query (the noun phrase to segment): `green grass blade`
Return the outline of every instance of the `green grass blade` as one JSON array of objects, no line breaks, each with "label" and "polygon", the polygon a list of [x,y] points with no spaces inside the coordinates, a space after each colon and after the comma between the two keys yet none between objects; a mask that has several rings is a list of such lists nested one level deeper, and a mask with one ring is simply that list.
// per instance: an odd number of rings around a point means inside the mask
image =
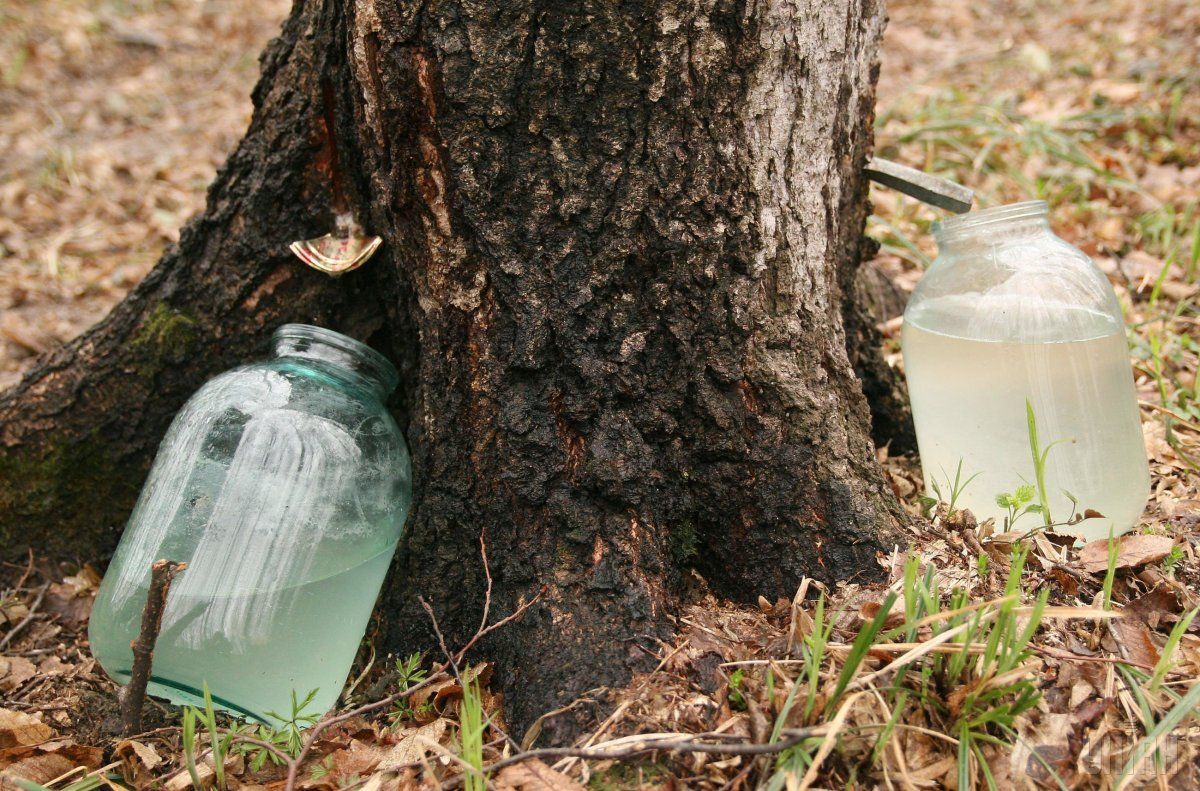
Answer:
[{"label": "green grass blade", "polygon": [[833,712],[846,688],[857,673],[869,650],[878,636],[897,597],[896,592],[889,592],[873,619],[861,628],[852,645],[838,679],[833,693],[826,704],[825,711],[827,716]]}]

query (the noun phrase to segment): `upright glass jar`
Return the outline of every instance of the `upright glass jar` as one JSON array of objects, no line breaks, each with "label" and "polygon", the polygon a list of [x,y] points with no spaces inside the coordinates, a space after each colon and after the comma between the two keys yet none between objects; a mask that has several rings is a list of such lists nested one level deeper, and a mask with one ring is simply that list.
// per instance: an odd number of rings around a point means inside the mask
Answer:
[{"label": "upright glass jar", "polygon": [[401,432],[383,403],[399,380],[394,366],[371,348],[333,331],[305,325],[285,325],[273,335],[273,358],[229,371],[206,383],[180,411],[169,429],[98,594],[88,630],[93,653],[112,678],[126,683],[131,670],[131,643],[139,631],[152,563],[160,558],[188,563],[171,586],[155,651],[149,692],[179,703],[199,703],[206,683],[217,707],[269,722],[269,712],[289,713],[292,691],[302,698],[317,689],[311,706],[322,712],[334,705],[343,687],[401,533],[411,500],[410,459]]},{"label": "upright glass jar", "polygon": [[[999,528],[1026,529],[1055,523],[1056,530],[1091,540],[1125,532],[1138,522],[1149,492],[1149,477],[1122,314],[1112,286],[1086,255],[1050,232],[1045,201],[1030,201],[956,216],[933,225],[940,253],[913,293],[904,315],[903,353],[926,488],[983,518],[994,517]],[[1068,526],[1089,510],[1101,514]]]}]

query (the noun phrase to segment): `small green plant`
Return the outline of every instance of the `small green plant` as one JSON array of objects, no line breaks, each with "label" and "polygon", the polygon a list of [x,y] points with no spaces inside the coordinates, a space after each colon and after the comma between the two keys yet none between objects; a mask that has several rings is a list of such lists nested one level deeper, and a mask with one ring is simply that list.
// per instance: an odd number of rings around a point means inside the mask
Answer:
[{"label": "small green plant", "polygon": [[1040,512],[1041,506],[1032,502],[1036,492],[1033,484],[1026,483],[1020,486],[1012,493],[1003,493],[996,495],[995,500],[996,504],[1007,511],[1005,518],[1005,530],[1011,530],[1019,519],[1028,514]]},{"label": "small green plant", "polygon": [[224,760],[236,732],[231,731],[222,734],[217,725],[215,712],[209,687],[205,681],[203,685],[204,708],[201,710],[191,706],[184,706],[182,724],[182,744],[186,767],[195,789],[203,788],[197,765],[198,760],[197,723],[202,724],[207,732],[210,745],[216,788],[223,791],[226,787],[224,768]]},{"label": "small green plant", "polygon": [[[405,659],[397,659],[395,664],[397,673],[399,690],[403,692],[418,684],[422,683],[427,677],[427,672],[421,665],[421,655],[415,651]],[[405,720],[413,719],[419,716],[424,716],[432,710],[432,703],[426,703],[416,707],[412,707],[408,699],[404,698],[396,702],[388,716],[392,725]]]},{"label": "small green plant", "polygon": [[948,645],[962,645],[961,651],[931,655],[908,683],[915,686],[912,693],[933,710],[940,710],[946,718],[945,729],[959,740],[959,788],[972,788],[972,766],[977,766],[991,788],[995,785],[982,753],[982,744],[1006,744],[1016,740],[1016,718],[1036,706],[1041,694],[1022,667],[1032,655],[1027,648],[1039,625],[1049,592],[1043,589],[1027,617],[1020,617],[1017,611],[1027,550],[1018,546],[1012,555],[1003,597],[985,606],[972,605],[967,591],[958,588],[951,592],[944,611],[933,567],[919,576],[917,558],[910,558],[904,569],[903,586],[905,624],[884,634],[889,638],[902,634],[909,643],[918,637],[918,624],[927,624],[933,639],[957,629]]},{"label": "small green plant", "polygon": [[279,754],[263,746],[245,742],[235,743],[234,750],[248,757],[251,770],[258,772],[269,761],[276,765],[281,765],[285,762],[279,752],[293,758],[298,756],[303,746],[302,731],[316,724],[319,719],[319,713],[307,712],[309,707],[319,690],[314,688],[300,701],[295,691],[291,691],[291,711],[288,717],[270,710],[266,714],[281,724],[277,728],[262,724],[239,729],[238,733],[252,737],[275,747]]},{"label": "small green plant", "polygon": [[334,768],[334,755],[328,755],[310,769],[310,778],[313,780],[319,780],[330,775]]},{"label": "small green plant", "polygon": [[477,680],[471,679],[469,669],[464,667],[463,694],[459,709],[460,757],[464,763],[464,791],[486,791],[487,781],[483,771],[483,753],[484,733],[487,723],[483,715],[482,697]]},{"label": "small green plant", "polygon": [[1176,566],[1184,559],[1185,553],[1180,545],[1173,545],[1167,555],[1162,562],[1162,566],[1163,570],[1168,577],[1174,578],[1175,570]]},{"label": "small green plant", "polygon": [[977,472],[966,479],[962,480],[963,466],[963,461],[960,457],[953,480],[946,471],[942,469],[945,492],[943,492],[943,487],[935,476],[930,475],[930,485],[936,497],[923,496],[918,499],[924,509],[927,519],[939,503],[945,503],[947,507],[947,517],[955,513],[958,500],[967,486],[981,474]]},{"label": "small green plant", "polygon": [[[1054,524],[1050,511],[1046,480],[1046,468],[1050,450],[1056,445],[1067,440],[1056,440],[1043,447],[1039,443],[1037,422],[1035,412],[1031,402],[1027,398],[1026,403],[1027,426],[1032,460],[1034,466],[1036,490],[1038,500],[1034,512],[1042,515],[1044,525],[1048,527]],[[1030,505],[1027,510],[1034,509]]]},{"label": "small green plant", "polygon": [[741,668],[737,668],[730,676],[728,684],[729,689],[728,698],[731,709],[738,711],[744,711],[748,708],[746,700],[741,688],[744,682],[745,673]]},{"label": "small green plant", "polygon": [[1112,603],[1112,594],[1119,551],[1119,542],[1114,539],[1112,529],[1110,528],[1108,540],[1108,551],[1106,572],[1102,588],[1102,605],[1104,610],[1110,610]]}]

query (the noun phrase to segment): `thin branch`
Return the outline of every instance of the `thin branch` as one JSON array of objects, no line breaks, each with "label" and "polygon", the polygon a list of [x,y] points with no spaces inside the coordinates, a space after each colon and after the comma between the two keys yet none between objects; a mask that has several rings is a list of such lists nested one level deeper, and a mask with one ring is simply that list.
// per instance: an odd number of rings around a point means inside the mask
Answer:
[{"label": "thin branch", "polygon": [[[760,743],[727,734],[714,733],[692,734],[666,733],[647,734],[623,737],[588,748],[562,747],[539,748],[523,752],[495,762],[481,769],[485,776],[509,766],[533,759],[554,758],[579,758],[587,760],[625,760],[656,751],[668,751],[752,756],[778,753],[826,732],[829,727],[823,725],[807,728],[785,729],[782,734],[786,737],[776,742]],[[463,783],[463,776],[458,776],[441,785],[443,789],[454,789]]]},{"label": "thin branch", "polygon": [[143,615],[139,636],[131,645],[133,660],[129,683],[120,693],[121,715],[123,733],[132,734],[141,730],[142,713],[151,672],[153,653],[160,630],[168,592],[172,581],[177,574],[186,568],[188,564],[162,559],[154,562],[151,567],[151,580]]},{"label": "thin branch", "polygon": [[[454,674],[456,681],[465,696],[467,693],[467,686],[459,671],[455,657],[449,651],[432,608],[422,597],[418,596],[418,601],[427,613],[440,646]],[[507,742],[515,751],[519,752],[521,748],[508,734],[490,719],[486,724],[499,732],[503,740]],[[491,578],[488,574],[488,587],[489,591],[485,605],[485,611],[490,603],[490,596]],[[486,570],[486,552],[481,534],[481,548],[484,553],[484,562]],[[486,625],[486,620],[477,631],[482,631]]]},{"label": "thin branch", "polygon": [[455,656],[448,649],[444,637],[432,608],[425,600],[422,596],[418,595],[418,602],[430,618],[431,624],[440,647],[455,678],[460,687],[465,688],[465,683],[459,671]]},{"label": "thin branch", "polygon": [[484,630],[487,626],[490,613],[491,598],[493,586],[493,580],[490,571],[490,567],[488,559],[486,541],[486,526],[481,530],[480,537],[481,559],[486,579],[485,598],[482,617],[477,632]]},{"label": "thin branch", "polygon": [[25,568],[20,578],[12,590],[15,592],[21,590],[32,573],[35,565],[35,556],[32,547],[28,547],[28,553],[29,557]]},{"label": "thin branch", "polygon": [[522,602],[514,612],[504,618],[477,632],[454,656],[459,663],[471,647],[485,636],[520,618],[523,614],[547,592],[548,585],[543,584],[536,595],[527,602]]},{"label": "thin branch", "polygon": [[39,590],[25,617],[4,636],[0,641],[0,651],[4,650],[16,636],[34,619],[50,585],[47,581]]}]

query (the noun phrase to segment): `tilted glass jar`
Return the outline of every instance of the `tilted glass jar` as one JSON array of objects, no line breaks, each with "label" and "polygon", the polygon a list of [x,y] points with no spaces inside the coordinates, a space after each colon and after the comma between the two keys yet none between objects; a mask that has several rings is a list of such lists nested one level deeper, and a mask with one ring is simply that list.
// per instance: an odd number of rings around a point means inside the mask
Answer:
[{"label": "tilted glass jar", "polygon": [[[995,517],[998,529],[1027,529],[1054,522],[1058,531],[1089,539],[1125,532],[1138,522],[1149,492],[1149,476],[1121,309],[1111,285],[1086,255],[1051,232],[1044,201],[1031,201],[955,216],[933,226],[940,253],[911,296],[903,320],[903,355],[927,491],[940,490],[943,501],[956,494],[955,506],[968,508],[980,519]],[[1090,510],[1103,515],[1065,526]]]},{"label": "tilted glass jar", "polygon": [[395,368],[378,352],[337,332],[305,325],[285,325],[274,334],[272,359],[231,370],[206,383],[178,413],[168,431],[97,596],[88,630],[94,655],[111,677],[126,683],[131,670],[131,641],[138,635],[153,561],[160,559],[188,562],[170,589],[154,654],[150,692],[178,703],[199,703],[206,683],[218,707],[268,722],[268,712],[289,713],[293,690],[301,699],[316,688],[312,707],[323,712],[336,702],[346,679],[398,541],[411,500],[410,459],[402,434],[383,402],[399,381]]}]

